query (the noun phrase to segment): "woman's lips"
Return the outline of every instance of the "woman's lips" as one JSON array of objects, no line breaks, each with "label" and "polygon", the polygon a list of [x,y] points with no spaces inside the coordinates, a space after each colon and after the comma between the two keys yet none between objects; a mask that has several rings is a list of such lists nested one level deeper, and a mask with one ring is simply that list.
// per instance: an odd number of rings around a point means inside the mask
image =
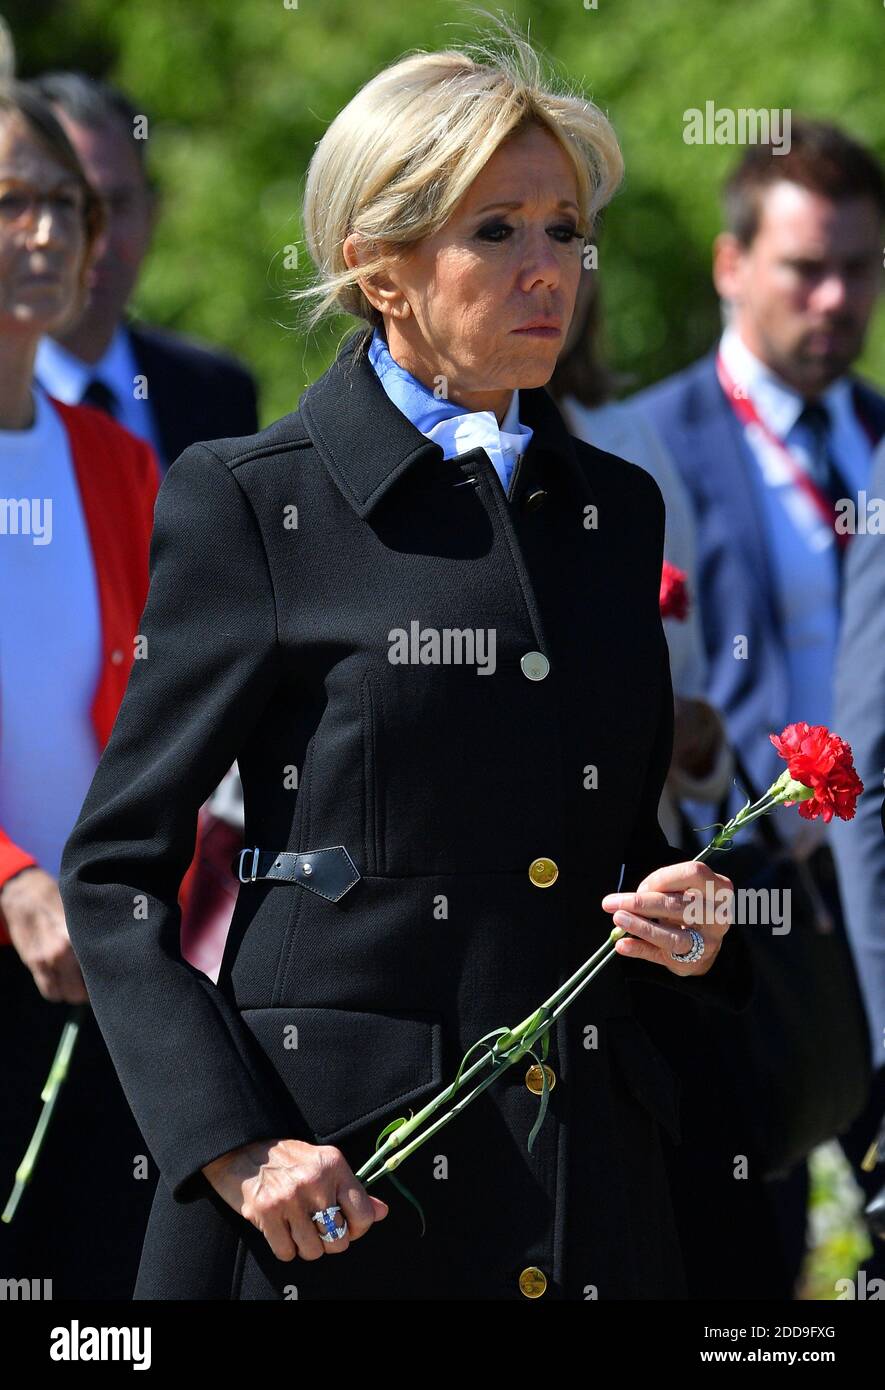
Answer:
[{"label": "woman's lips", "polygon": [[516,333],[532,336],[536,336],[544,338],[558,338],[562,332],[559,328],[551,327],[533,327],[513,330]]}]

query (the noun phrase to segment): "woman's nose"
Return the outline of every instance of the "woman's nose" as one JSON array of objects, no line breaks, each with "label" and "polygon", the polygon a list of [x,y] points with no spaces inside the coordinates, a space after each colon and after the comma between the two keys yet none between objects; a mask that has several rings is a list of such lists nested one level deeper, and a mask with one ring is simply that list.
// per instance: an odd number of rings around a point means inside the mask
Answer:
[{"label": "woman's nose", "polygon": [[559,281],[561,273],[561,262],[555,248],[546,232],[543,230],[529,238],[526,248],[521,273],[524,288],[529,288],[540,280],[554,287]]}]

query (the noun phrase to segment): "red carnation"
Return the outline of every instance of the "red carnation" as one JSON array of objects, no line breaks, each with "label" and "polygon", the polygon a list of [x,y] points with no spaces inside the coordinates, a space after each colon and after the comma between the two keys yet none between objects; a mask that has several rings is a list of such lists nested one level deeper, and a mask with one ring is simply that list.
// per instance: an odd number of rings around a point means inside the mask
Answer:
[{"label": "red carnation", "polygon": [[[786,727],[779,736],[769,734],[770,739],[779,754],[788,763],[789,778],[813,790],[813,797],[799,801],[799,815],[811,821],[821,815],[828,824],[835,815],[844,820],[854,818],[857,799],[863,790],[863,784],[854,769],[851,746],[824,726],[810,726],[806,723],[794,723]],[[782,804],[789,806],[795,802],[788,800]]]},{"label": "red carnation", "polygon": [[672,617],[680,621],[685,619],[688,611],[688,594],[686,582],[686,573],[665,559],[663,563],[659,598],[660,612],[662,618]]}]

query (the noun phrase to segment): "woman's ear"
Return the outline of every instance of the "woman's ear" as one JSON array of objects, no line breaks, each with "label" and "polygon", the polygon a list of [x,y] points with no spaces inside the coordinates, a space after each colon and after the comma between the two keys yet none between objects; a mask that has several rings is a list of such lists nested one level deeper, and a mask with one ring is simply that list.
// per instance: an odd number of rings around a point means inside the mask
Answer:
[{"label": "woman's ear", "polygon": [[[404,292],[391,275],[389,269],[383,269],[365,277],[360,277],[357,282],[368,302],[381,314],[395,318],[406,318],[410,311],[410,306]],[[381,243],[369,240],[357,232],[351,232],[342,244],[342,254],[347,265],[351,269],[368,264],[384,250]]]}]

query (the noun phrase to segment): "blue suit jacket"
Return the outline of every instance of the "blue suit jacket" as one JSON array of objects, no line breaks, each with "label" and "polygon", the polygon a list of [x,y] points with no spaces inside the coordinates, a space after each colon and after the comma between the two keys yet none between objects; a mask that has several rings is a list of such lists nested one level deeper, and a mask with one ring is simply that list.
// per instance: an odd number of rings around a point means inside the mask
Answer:
[{"label": "blue suit jacket", "polygon": [[[709,663],[708,699],[723,712],[731,741],[738,747],[750,774],[762,792],[783,770],[783,763],[766,736],[768,731],[780,732],[787,719],[788,675],[776,598],[776,583],[765,545],[762,481],[739,424],[717,380],[714,349],[693,365],[634,397],[663,437],[691,494],[697,528],[699,598],[703,637]],[[877,441],[885,434],[885,398],[856,378],[853,383],[856,410]],[[736,639],[746,637],[746,659],[735,659]],[[735,796],[735,808],[744,800]]]},{"label": "blue suit jacket", "polygon": [[[833,821],[831,838],[848,929],[858,966],[871,1029],[874,1067],[885,1066],[885,835],[883,831],[883,768],[885,764],[885,535],[857,534],[849,548],[846,561],[842,623],[836,675],[834,727],[852,746],[856,766],[865,786],[853,822]],[[868,496],[885,499],[885,449],[880,449]]]}]

